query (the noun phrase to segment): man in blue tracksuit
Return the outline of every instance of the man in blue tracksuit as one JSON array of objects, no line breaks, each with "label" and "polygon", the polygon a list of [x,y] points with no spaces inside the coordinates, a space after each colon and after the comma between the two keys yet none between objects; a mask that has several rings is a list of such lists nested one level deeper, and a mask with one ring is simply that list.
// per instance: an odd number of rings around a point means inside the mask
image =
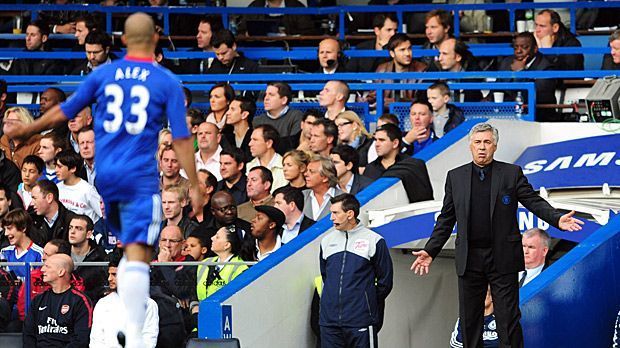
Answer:
[{"label": "man in blue tracksuit", "polygon": [[321,241],[320,258],[320,269],[324,285],[320,305],[320,328],[321,344],[323,348],[336,347],[377,347],[377,329],[381,326],[384,301],[392,289],[393,279],[392,263],[385,240],[378,234],[362,226],[358,219],[360,204],[352,194],[341,194],[331,199],[331,219],[336,230],[332,231]]}]

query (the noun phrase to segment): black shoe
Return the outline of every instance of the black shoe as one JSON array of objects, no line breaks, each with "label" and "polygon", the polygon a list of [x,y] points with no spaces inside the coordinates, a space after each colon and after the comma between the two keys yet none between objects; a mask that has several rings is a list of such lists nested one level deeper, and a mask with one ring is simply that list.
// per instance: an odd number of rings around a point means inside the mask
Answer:
[{"label": "black shoe", "polygon": [[119,343],[121,347],[125,347],[125,343],[126,341],[125,336],[123,332],[119,331],[117,334],[117,338],[118,342]]}]

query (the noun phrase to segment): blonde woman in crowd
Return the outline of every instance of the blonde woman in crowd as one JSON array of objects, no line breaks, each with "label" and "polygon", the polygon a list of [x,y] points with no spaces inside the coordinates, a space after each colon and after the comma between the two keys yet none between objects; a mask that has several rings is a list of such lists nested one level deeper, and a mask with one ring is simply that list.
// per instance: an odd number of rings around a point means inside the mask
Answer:
[{"label": "blonde woman in crowd", "polygon": [[283,168],[284,178],[289,181],[289,185],[292,187],[304,190],[306,187],[304,176],[310,156],[307,152],[299,150],[292,150],[284,154],[283,161]]},{"label": "blonde woman in crowd", "polygon": [[29,124],[35,121],[34,120],[30,112],[24,107],[11,107],[5,111],[3,121],[3,131],[4,133],[0,139],[0,148],[5,154],[6,158],[12,161],[20,168],[25,157],[29,155],[37,155],[40,145],[41,135],[37,134],[25,139],[17,138],[10,138],[7,134],[18,124]]},{"label": "blonde woman in crowd", "polygon": [[339,144],[345,144],[350,146],[357,150],[360,160],[359,165],[361,173],[364,167],[368,164],[368,152],[373,139],[369,132],[367,131],[363,122],[355,112],[351,111],[344,111],[337,116],[335,120],[336,125],[338,128],[338,137]]}]

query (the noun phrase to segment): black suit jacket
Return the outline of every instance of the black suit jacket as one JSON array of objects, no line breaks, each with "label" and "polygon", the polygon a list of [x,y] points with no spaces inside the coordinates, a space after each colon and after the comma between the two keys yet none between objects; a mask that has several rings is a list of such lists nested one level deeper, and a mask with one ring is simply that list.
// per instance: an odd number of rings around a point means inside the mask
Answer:
[{"label": "black suit jacket", "polygon": [[373,180],[369,178],[362,175],[356,174],[353,175],[353,180],[350,192],[348,193],[355,195],[359,192],[361,191],[374,182]]},{"label": "black suit jacket", "polygon": [[[524,258],[520,233],[517,220],[517,210],[519,202],[535,214],[550,224],[556,227],[562,214],[537,194],[527,180],[519,166],[494,160],[491,187],[490,213],[493,237],[493,251],[495,266],[498,272],[503,274],[516,272],[524,270]],[[445,193],[442,210],[431,236],[424,249],[431,257],[435,258],[451,235],[455,222],[457,223],[456,254],[456,263],[457,275],[462,276],[466,269],[468,253],[468,242],[470,210],[472,163],[469,163],[448,172],[445,187]]]},{"label": "black suit jacket", "polygon": [[299,233],[301,233],[308,229],[310,227],[315,223],[315,221],[311,219],[304,215],[304,216],[301,222],[300,227]]},{"label": "black suit jacket", "polygon": [[58,203],[59,208],[58,212],[58,216],[52,227],[49,227],[43,216],[38,215],[32,212],[31,217],[33,221],[33,229],[30,237],[37,245],[44,245],[49,241],[53,239],[61,239],[68,240],[69,222],[77,215],[66,208],[62,203]]}]

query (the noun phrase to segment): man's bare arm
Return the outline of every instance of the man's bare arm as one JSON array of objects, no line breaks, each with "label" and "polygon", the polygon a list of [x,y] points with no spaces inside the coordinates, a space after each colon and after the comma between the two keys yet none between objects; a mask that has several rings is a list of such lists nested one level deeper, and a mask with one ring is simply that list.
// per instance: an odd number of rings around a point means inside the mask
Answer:
[{"label": "man's bare arm", "polygon": [[33,135],[58,126],[67,121],[67,117],[62,110],[59,105],[55,105],[42,116],[30,124],[20,124],[15,126],[14,130],[6,134],[12,138],[27,138]]},{"label": "man's bare arm", "polygon": [[193,138],[189,137],[187,138],[182,138],[173,140],[173,148],[177,156],[177,158],[181,166],[185,171],[192,187],[198,187],[198,181],[194,158]]},{"label": "man's bare arm", "polygon": [[203,194],[201,185],[198,184],[198,179],[194,159],[194,155],[193,140],[191,136],[187,138],[182,138],[173,140],[173,146],[179,162],[186,173],[190,182],[191,187],[190,190],[191,202],[194,213],[201,211],[204,204],[203,199]]}]

